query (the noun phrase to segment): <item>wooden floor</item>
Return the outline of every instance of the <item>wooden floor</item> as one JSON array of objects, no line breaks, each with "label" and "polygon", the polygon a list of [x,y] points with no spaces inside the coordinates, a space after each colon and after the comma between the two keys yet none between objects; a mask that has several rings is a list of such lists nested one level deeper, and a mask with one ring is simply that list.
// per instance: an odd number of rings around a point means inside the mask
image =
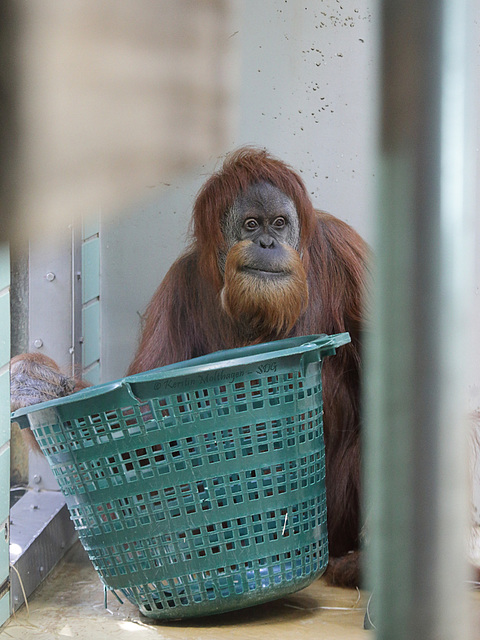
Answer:
[{"label": "wooden floor", "polygon": [[25,640],[31,638],[77,638],[90,640],[134,638],[140,640],[151,638],[162,640],[222,640],[226,637],[230,640],[281,640],[289,638],[303,640],[326,638],[330,639],[367,640],[374,636],[363,629],[367,593],[329,587],[321,579],[299,593],[271,603],[213,617],[170,623],[152,621],[143,617],[136,607],[127,602],[121,606],[113,596],[109,596],[108,609],[104,608],[103,587],[80,543],[76,543],[61,563],[29,600],[28,610],[23,606],[0,632],[1,637]]}]

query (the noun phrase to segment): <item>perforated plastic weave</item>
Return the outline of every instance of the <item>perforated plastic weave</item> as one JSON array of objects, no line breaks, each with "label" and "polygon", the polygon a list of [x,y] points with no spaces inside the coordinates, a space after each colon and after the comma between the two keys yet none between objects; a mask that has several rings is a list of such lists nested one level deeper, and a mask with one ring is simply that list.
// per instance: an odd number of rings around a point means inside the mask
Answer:
[{"label": "perforated plastic weave", "polygon": [[308,336],[217,353],[85,390],[68,397],[19,410],[11,417],[23,427],[30,426],[57,479],[82,542],[103,583],[111,590],[119,590],[149,618],[178,618],[216,613],[264,602],[300,590],[323,572],[328,562],[321,370],[322,359],[350,340],[348,334],[333,336]]}]

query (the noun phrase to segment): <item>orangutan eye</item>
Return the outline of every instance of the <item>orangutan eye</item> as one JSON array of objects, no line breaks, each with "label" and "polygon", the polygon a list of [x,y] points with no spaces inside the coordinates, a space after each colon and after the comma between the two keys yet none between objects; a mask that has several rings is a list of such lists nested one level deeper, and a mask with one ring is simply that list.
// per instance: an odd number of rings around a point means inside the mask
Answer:
[{"label": "orangutan eye", "polygon": [[256,219],[252,218],[248,218],[244,223],[245,228],[249,230],[254,230],[258,227],[258,223]]},{"label": "orangutan eye", "polygon": [[284,228],[287,223],[286,219],[283,217],[278,217],[274,220],[273,225],[277,228]]}]

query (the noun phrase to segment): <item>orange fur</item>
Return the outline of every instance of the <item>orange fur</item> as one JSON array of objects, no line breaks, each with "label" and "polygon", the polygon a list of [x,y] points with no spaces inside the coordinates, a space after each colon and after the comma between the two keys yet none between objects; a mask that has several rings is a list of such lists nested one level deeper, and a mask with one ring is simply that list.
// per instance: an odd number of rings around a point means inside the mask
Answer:
[{"label": "orange fur", "polygon": [[[18,355],[11,359],[10,367],[11,389],[11,410],[15,411],[19,408],[65,396],[88,386],[84,381],[74,379],[63,374],[59,367],[52,359],[40,352]],[[34,436],[30,429],[22,429],[22,436],[28,447],[37,452],[41,451]]]},{"label": "orange fur", "polygon": [[[289,166],[262,150],[246,147],[230,155],[221,169],[209,178],[198,194],[193,211],[193,239],[189,248],[172,266],[148,306],[139,347],[128,373],[134,373],[214,351],[260,341],[297,335],[350,332],[352,343],[339,349],[335,357],[326,359],[323,365],[324,420],[329,548],[332,557],[349,556],[345,564],[337,564],[332,578],[342,584],[359,582],[358,554],[348,554],[352,550],[357,550],[360,543],[360,398],[361,339],[365,289],[368,278],[369,249],[363,240],[348,224],[326,213],[315,212],[302,180]],[[222,233],[222,220],[240,194],[250,185],[264,180],[278,188],[293,201],[300,224],[300,241],[295,262],[302,263],[308,289],[308,300],[304,281],[297,266],[291,270],[296,272],[299,289],[295,294],[282,289],[279,278],[276,292],[266,281],[259,286],[252,277],[237,271],[247,245],[240,244],[226,259],[224,284],[218,261],[219,251],[227,250]]]},{"label": "orange fur", "polygon": [[250,243],[249,239],[236,244],[228,253],[225,268],[224,285],[221,298],[223,307],[231,319],[246,328],[245,336],[250,343],[272,340],[290,333],[301,314],[305,311],[308,301],[308,287],[304,268],[297,252],[289,246],[284,247],[288,260],[283,264],[284,274],[270,278],[258,277],[242,270],[242,266],[246,263],[245,251]]}]

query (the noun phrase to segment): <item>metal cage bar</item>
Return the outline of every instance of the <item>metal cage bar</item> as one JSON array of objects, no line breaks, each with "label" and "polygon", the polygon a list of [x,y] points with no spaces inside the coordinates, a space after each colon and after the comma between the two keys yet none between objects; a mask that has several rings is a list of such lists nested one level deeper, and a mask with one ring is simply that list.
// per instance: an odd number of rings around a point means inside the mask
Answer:
[{"label": "metal cage bar", "polygon": [[472,66],[473,52],[469,26],[474,20],[468,0],[385,0],[382,5],[381,131],[378,157],[380,178],[377,221],[377,257],[373,336],[368,351],[366,409],[368,422],[366,480],[371,539],[369,586],[374,586],[377,638],[409,638],[462,640],[468,638],[465,547],[467,520],[466,400],[470,299],[473,294],[472,168],[474,164],[472,137]]}]

